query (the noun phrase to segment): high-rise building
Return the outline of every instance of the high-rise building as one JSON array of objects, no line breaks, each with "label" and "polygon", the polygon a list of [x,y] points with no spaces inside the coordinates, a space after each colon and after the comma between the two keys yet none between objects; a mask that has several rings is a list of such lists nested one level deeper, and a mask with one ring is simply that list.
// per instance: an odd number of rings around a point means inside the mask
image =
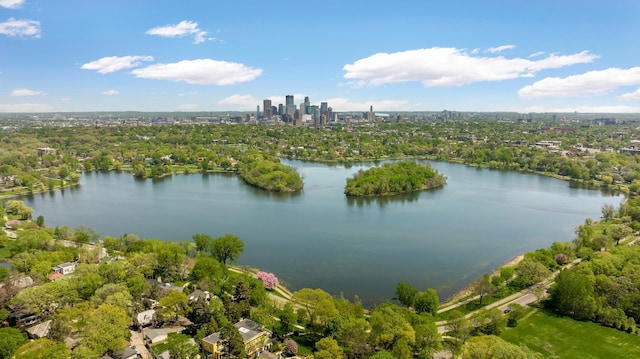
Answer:
[{"label": "high-rise building", "polygon": [[263,117],[267,119],[270,119],[272,115],[272,108],[271,101],[270,99],[266,99],[264,100],[263,101],[263,108],[264,110]]},{"label": "high-rise building", "polygon": [[256,118],[257,120],[260,116],[260,107],[261,106],[257,105],[256,116]]},{"label": "high-rise building", "polygon": [[320,107],[320,113],[321,115],[326,114],[328,110],[328,106],[327,102],[321,102]]},{"label": "high-rise building", "polygon": [[296,109],[294,102],[294,96],[292,95],[286,95],[285,109],[283,110],[285,111],[284,115],[288,115],[293,120]]},{"label": "high-rise building", "polygon": [[286,95],[286,100],[285,105],[288,106],[294,106],[294,96],[292,95]]},{"label": "high-rise building", "polygon": [[309,107],[310,105],[310,101],[308,96],[306,96],[304,100],[304,103],[306,107]]}]

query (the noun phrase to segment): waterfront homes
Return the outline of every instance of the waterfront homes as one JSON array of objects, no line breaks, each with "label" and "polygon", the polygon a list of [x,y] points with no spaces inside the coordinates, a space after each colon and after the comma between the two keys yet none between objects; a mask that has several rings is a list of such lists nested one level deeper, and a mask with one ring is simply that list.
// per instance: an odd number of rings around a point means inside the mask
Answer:
[{"label": "waterfront homes", "polygon": [[[248,319],[244,319],[235,324],[243,338],[247,358],[255,358],[263,352],[267,350],[269,346],[269,340],[271,333],[263,328],[260,324]],[[219,359],[222,357],[222,350],[220,338],[220,332],[216,332],[202,339],[202,349],[208,354],[208,358]]]}]

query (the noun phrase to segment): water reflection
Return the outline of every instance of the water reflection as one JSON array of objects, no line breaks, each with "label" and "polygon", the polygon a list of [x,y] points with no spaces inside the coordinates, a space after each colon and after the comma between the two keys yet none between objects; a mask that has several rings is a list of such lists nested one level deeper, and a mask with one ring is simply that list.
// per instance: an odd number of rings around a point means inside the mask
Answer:
[{"label": "water reflection", "polygon": [[420,196],[420,192],[412,192],[390,196],[361,197],[355,196],[346,196],[346,201],[349,206],[353,206],[355,205],[359,207],[368,206],[377,204],[381,209],[392,203],[408,203],[417,202]]}]

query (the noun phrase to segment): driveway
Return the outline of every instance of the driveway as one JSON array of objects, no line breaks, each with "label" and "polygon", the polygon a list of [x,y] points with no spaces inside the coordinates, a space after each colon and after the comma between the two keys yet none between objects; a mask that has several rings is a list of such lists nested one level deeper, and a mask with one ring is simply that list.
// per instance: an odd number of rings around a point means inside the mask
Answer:
[{"label": "driveway", "polygon": [[145,345],[143,335],[142,333],[136,331],[130,330],[131,334],[131,345],[135,346],[136,350],[141,356],[142,359],[152,359],[152,357],[149,352]]}]

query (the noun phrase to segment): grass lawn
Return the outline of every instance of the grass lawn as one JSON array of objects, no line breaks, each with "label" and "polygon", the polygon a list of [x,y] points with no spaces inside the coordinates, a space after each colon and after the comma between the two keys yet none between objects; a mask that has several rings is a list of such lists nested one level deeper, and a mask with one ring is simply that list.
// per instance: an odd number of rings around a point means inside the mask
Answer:
[{"label": "grass lawn", "polygon": [[0,259],[3,259],[10,258],[11,254],[11,253],[8,248],[0,247]]},{"label": "grass lawn", "polygon": [[506,330],[501,336],[505,340],[518,345],[524,345],[535,351],[542,353],[545,358],[640,358],[640,337],[610,328],[604,327],[594,323],[577,321],[567,317],[562,317],[550,312],[538,311],[519,322],[516,328]]}]

